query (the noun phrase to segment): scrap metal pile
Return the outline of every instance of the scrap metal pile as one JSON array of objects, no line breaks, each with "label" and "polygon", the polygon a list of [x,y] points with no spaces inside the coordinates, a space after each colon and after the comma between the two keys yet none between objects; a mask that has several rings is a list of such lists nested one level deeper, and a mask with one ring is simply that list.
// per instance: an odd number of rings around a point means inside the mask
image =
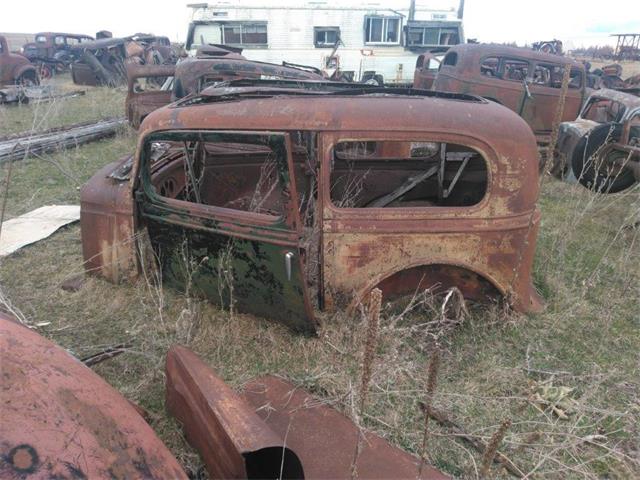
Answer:
[{"label": "scrap metal pile", "polygon": [[84,42],[71,47],[70,51],[76,59],[71,66],[72,78],[74,83],[82,85],[95,85],[116,86],[125,84],[127,80],[126,66],[131,65],[142,65],[175,64],[177,60],[176,56],[167,37],[157,36],[146,34],[137,34],[132,36],[121,38],[103,38],[90,42]]},{"label": "scrap metal pile", "polygon": [[[448,477],[373,433],[361,430],[347,417],[285,380],[271,376],[255,378],[246,383],[241,394],[236,393],[222,381],[208,365],[185,347],[175,346],[169,350],[166,360],[166,404],[169,411],[183,426],[187,439],[202,457],[211,478],[293,478],[352,478],[354,446],[361,441],[362,449],[355,464],[360,478],[405,478],[444,479]],[[177,461],[146,421],[144,410],[126,399],[78,359],[0,311],[0,363],[2,367],[3,387],[0,391],[3,419],[0,423],[0,476],[4,479],[45,478],[189,479]]]}]

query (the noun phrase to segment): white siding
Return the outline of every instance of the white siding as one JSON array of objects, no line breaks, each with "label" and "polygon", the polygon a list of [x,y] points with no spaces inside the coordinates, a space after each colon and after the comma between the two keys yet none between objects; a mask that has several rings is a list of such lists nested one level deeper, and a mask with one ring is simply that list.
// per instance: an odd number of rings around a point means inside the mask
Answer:
[{"label": "white siding", "polygon": [[[352,0],[337,2],[310,2],[290,0],[278,1],[275,7],[258,6],[256,0],[238,0],[231,2],[210,3],[206,9],[194,9],[193,20],[218,21],[267,21],[268,48],[244,48],[243,55],[250,59],[278,63],[285,61],[323,68],[325,60],[332,48],[315,48],[314,43],[314,27],[339,26],[342,42],[336,54],[339,58],[341,70],[355,72],[357,80],[363,71],[374,70],[383,75],[386,82],[412,82],[417,54],[405,49],[403,45],[369,45],[364,42],[365,17],[369,15],[401,16],[401,35],[408,18],[410,1],[406,0],[372,2]],[[435,15],[440,19],[444,15],[447,20],[457,20],[455,7],[448,1],[428,1],[416,0],[415,20],[433,20]]]}]

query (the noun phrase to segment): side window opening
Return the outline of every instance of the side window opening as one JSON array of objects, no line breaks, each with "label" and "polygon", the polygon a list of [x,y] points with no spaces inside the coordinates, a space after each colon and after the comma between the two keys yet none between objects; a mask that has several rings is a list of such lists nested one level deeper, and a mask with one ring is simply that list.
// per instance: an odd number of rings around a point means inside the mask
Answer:
[{"label": "side window opening", "polygon": [[483,60],[481,64],[481,74],[492,77],[499,77],[499,61],[498,57],[488,57]]},{"label": "side window opening", "polygon": [[619,122],[622,118],[626,109],[624,105],[620,103],[609,99],[598,98],[594,98],[589,101],[582,114],[582,118],[600,123]]},{"label": "side window opening", "polygon": [[[275,149],[271,144],[268,135],[254,134],[226,134],[222,139],[204,133],[195,133],[176,141],[170,131],[165,138],[156,138],[147,144],[147,161],[143,164],[155,193],[163,197],[216,207],[271,216],[275,219],[285,217],[288,194],[285,179],[293,177],[287,173],[286,153]],[[317,190],[315,172],[316,135],[308,132],[292,132],[290,136],[300,216],[305,226],[312,225]]]},{"label": "side window opening", "polygon": [[528,76],[529,70],[529,66],[528,62],[520,60],[514,59],[503,59],[501,70],[501,74],[503,79],[521,82],[525,80]]},{"label": "side window opening", "polygon": [[[562,80],[564,73],[564,66],[560,65],[546,64],[537,64],[534,70],[533,81],[534,84],[553,88],[561,88],[562,84]],[[574,89],[582,88],[582,72],[577,69],[571,69],[570,76],[569,88]]]},{"label": "side window opening", "polygon": [[279,217],[284,214],[284,200],[283,189],[279,182],[279,171],[276,152],[267,144],[266,139],[256,135],[244,142],[240,137],[235,141],[205,141],[195,136],[191,139],[162,141],[153,141],[149,146],[150,170],[153,188],[161,196],[206,205]]},{"label": "side window opening", "polygon": [[169,90],[172,86],[173,76],[166,77],[162,76],[151,76],[147,77],[140,77],[135,79],[133,86],[133,93],[140,93],[164,90]]},{"label": "side window opening", "polygon": [[486,162],[480,153],[473,149],[462,145],[421,140],[417,141],[355,141],[341,142],[334,146],[330,182],[331,201],[339,208],[402,208],[471,206],[480,202],[486,193],[488,180]]},{"label": "side window opening", "polygon": [[458,56],[456,52],[449,52],[444,58],[443,65],[455,66],[457,63]]},{"label": "side window opening", "polygon": [[499,78],[505,80],[516,81],[521,82],[528,78],[529,72],[529,63],[524,60],[501,57],[486,57],[481,63],[480,70],[482,75]]}]

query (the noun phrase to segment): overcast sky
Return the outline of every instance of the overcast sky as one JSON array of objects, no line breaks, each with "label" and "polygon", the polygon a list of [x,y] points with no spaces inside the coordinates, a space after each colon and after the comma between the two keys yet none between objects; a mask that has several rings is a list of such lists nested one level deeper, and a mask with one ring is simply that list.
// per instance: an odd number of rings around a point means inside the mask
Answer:
[{"label": "overcast sky", "polygon": [[[538,40],[560,38],[567,48],[612,43],[609,33],[640,33],[640,1],[634,0],[466,0],[464,23],[466,37],[485,42],[516,42],[520,45]],[[0,20],[0,32],[34,33],[40,31],[61,31],[94,35],[96,31],[104,29],[112,31],[115,36],[123,36],[138,32],[145,32],[167,35],[174,41],[184,41],[190,16],[186,4],[195,0],[31,0],[23,2],[16,0],[4,0]],[[278,0],[256,0],[254,4],[276,5]],[[397,0],[399,5],[408,4],[409,0]],[[457,6],[458,0],[451,0],[451,6]],[[444,0],[435,0],[440,4]]]}]

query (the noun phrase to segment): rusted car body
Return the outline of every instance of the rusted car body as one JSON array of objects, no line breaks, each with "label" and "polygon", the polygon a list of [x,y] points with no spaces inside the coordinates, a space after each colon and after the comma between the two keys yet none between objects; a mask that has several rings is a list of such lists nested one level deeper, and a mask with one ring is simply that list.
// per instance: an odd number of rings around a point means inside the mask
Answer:
[{"label": "rusted car body", "polygon": [[125,398],[87,367],[64,350],[31,330],[0,313],[0,372],[3,378],[0,393],[0,477],[7,480],[36,479],[145,478],[149,479],[188,478],[177,461],[134,407]]},{"label": "rusted car body", "polygon": [[[131,65],[127,66],[128,82],[128,93],[125,107],[128,119],[133,128],[138,128],[141,122],[151,111],[191,94],[196,93],[209,86],[218,83],[238,79],[259,79],[263,78],[274,79],[325,80],[321,73],[299,68],[248,60],[238,52],[214,46],[208,46],[198,51],[198,56],[182,60],[174,67],[166,65]],[[166,83],[167,77],[173,77],[173,82]]]},{"label": "rusted car body", "polygon": [[39,84],[39,75],[34,65],[23,55],[10,52],[6,38],[0,35],[0,85],[22,85],[26,86]]},{"label": "rusted car body", "polygon": [[588,95],[587,82],[584,66],[568,58],[521,48],[482,44],[467,44],[452,46],[444,58],[433,85],[434,90],[473,94],[496,101],[517,113],[530,125],[539,143],[548,143],[560,97],[563,70],[567,64],[571,66],[571,77],[568,92],[565,100],[562,121],[570,121],[576,118],[584,101]]},{"label": "rusted car body", "polygon": [[191,291],[212,301],[225,303],[232,295],[239,310],[279,320],[297,331],[316,332],[315,310],[353,306],[377,286],[387,298],[415,293],[416,289],[457,287],[470,299],[504,298],[519,311],[538,311],[542,305],[530,279],[540,214],[536,207],[538,167],[535,139],[524,121],[504,107],[474,96],[401,89],[382,89],[331,91],[256,86],[211,88],[151,113],[142,124],[135,156],[104,167],[85,185],[80,196],[83,252],[87,270],[116,282],[139,274],[136,242],[145,231],[162,267],[164,282],[179,288],[191,285]]},{"label": "rusted car body", "polygon": [[560,126],[552,173],[561,178],[578,181],[587,188],[604,193],[614,193],[627,189],[640,181],[640,97],[631,94],[609,89],[600,89],[591,94],[577,119],[571,122],[563,122]]},{"label": "rusted car body", "polygon": [[70,64],[73,59],[72,46],[87,42],[95,41],[93,37],[87,35],[55,32],[42,32],[35,35],[35,42],[31,42],[24,45],[22,49],[23,54],[31,61],[35,63],[42,63],[45,68],[53,68],[57,71],[64,71]]},{"label": "rusted car body", "polygon": [[428,90],[432,88],[434,82],[441,63],[449,47],[431,49],[424,53],[420,54],[416,60],[416,66],[414,74],[413,88],[424,89]]},{"label": "rusted car body", "polygon": [[[283,379],[271,376],[256,378],[244,386],[242,394],[236,394],[201,360],[192,352],[182,347],[173,346],[168,353],[166,364],[167,391],[166,405],[169,410],[183,425],[188,441],[200,452],[211,478],[283,478],[342,479],[353,478],[352,467],[355,446],[359,440],[359,428],[347,417]],[[361,451],[356,464],[358,478],[408,478],[443,479],[448,477],[426,464],[421,470],[419,459],[393,446],[377,435],[364,431]]]},{"label": "rusted car body", "polygon": [[149,35],[137,34],[133,36],[121,38],[103,38],[75,46],[70,50],[76,59],[71,67],[73,82],[80,85],[99,85],[115,86],[127,83],[127,66],[148,64],[152,65],[169,64],[175,64],[177,58],[173,52],[168,38]]}]

